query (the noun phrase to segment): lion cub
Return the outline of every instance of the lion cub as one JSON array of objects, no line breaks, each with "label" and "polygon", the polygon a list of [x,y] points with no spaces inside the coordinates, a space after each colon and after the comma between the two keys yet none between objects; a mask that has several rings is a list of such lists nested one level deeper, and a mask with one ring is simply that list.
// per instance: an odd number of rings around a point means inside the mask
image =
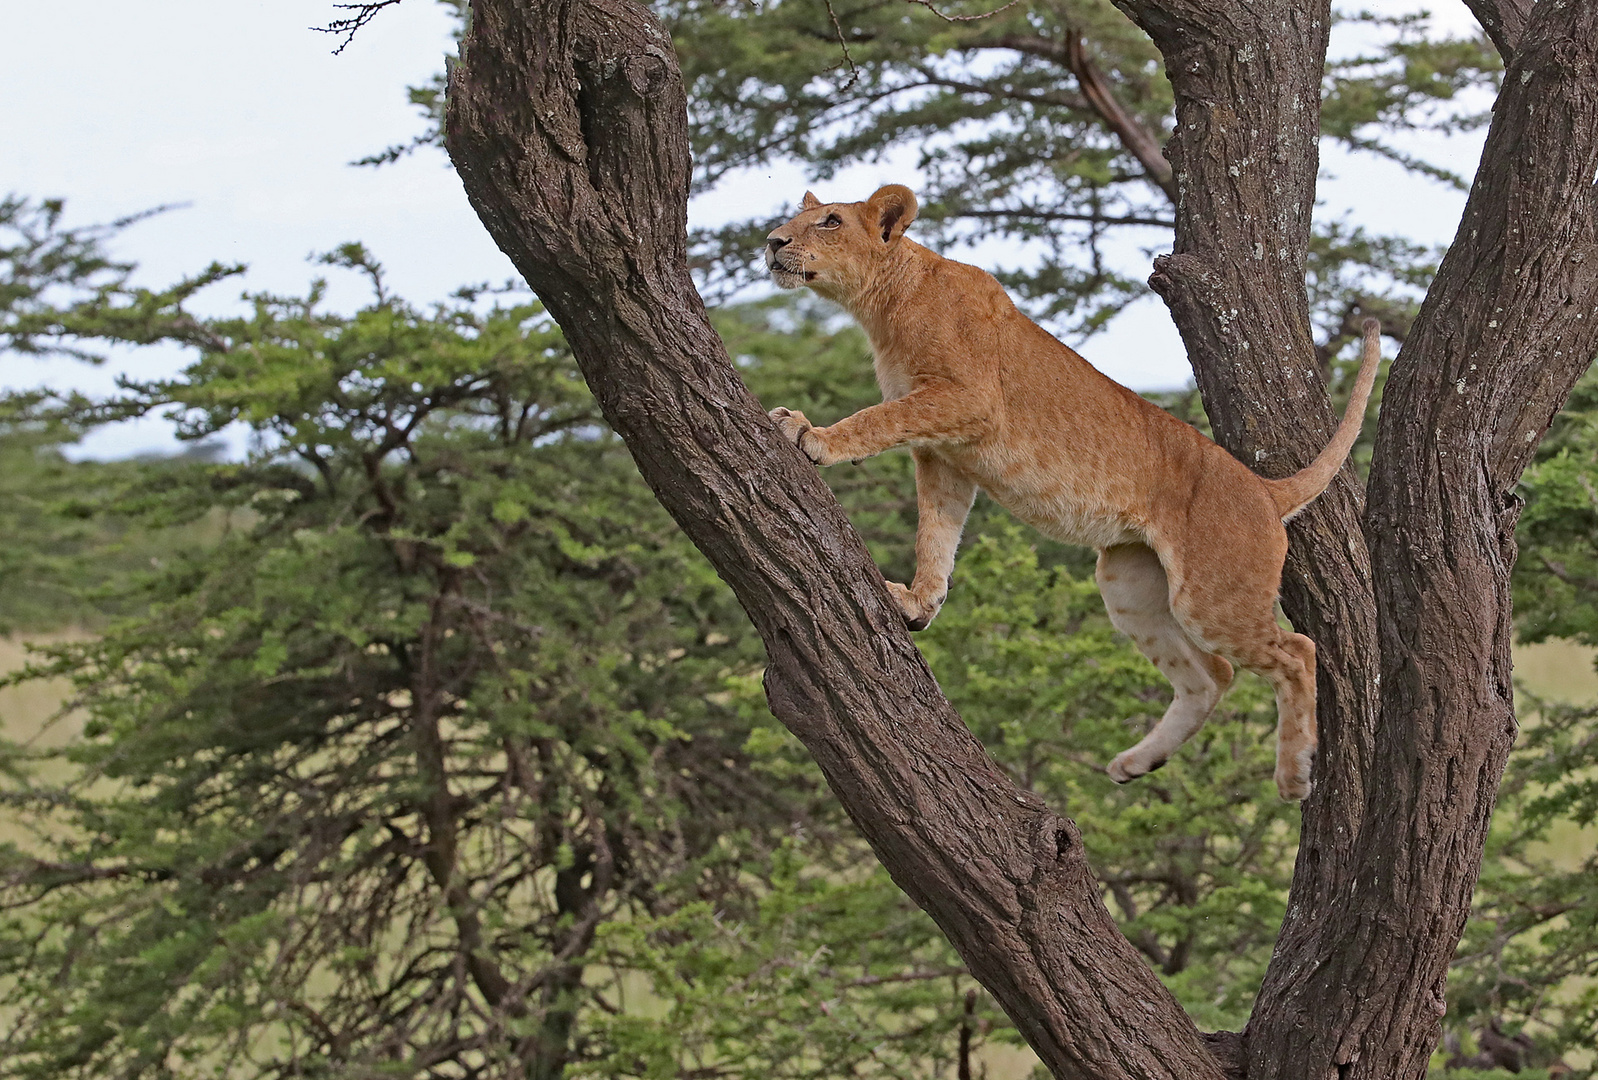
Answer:
[{"label": "lion cub", "polygon": [[1355,441],[1379,364],[1379,326],[1367,319],[1361,367],[1347,412],[1328,445],[1309,467],[1281,481],[1259,477],[1212,441],[1102,374],[1020,312],[993,277],[977,268],[947,259],[902,236],[918,212],[915,196],[903,185],[888,185],[863,202],[824,204],[807,191],[797,216],[768,235],[765,259],[775,283],[786,289],[804,285],[847,308],[869,336],[884,402],[822,429],[784,407],[769,413],[784,434],[818,466],[859,459],[908,443],[914,456],[919,517],[912,584],[887,583],[912,631],[928,626],[945,598],[960,534],[979,486],[1019,518],[1053,538],[1098,548],[1097,578],[1110,618],[1175,686],[1175,699],[1147,737],[1109,762],[1108,774],[1121,783],[1157,768],[1206,720],[1233,679],[1230,660],[1271,680],[1279,709],[1276,781],[1283,799],[1306,797],[1316,744],[1315,645],[1308,637],[1279,628],[1273,613],[1288,541],[1282,524],[1327,487]]}]

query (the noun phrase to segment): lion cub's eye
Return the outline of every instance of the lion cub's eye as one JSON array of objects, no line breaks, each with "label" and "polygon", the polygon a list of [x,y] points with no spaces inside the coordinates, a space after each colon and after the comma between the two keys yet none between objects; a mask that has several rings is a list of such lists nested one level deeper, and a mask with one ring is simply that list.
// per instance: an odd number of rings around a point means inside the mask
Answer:
[{"label": "lion cub's eye", "polygon": [[830,229],[838,228],[842,224],[841,219],[837,214],[829,214],[818,226],[819,228]]}]

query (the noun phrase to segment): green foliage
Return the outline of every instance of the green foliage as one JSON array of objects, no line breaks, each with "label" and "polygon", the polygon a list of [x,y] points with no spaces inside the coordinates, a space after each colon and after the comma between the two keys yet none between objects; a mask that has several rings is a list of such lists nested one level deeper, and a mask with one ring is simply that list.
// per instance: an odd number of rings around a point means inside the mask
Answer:
[{"label": "green foliage", "polygon": [[1589,372],[1577,387],[1539,449],[1536,460],[1523,477],[1522,490],[1526,503],[1517,532],[1522,548],[1514,578],[1517,625],[1523,639],[1533,642],[1559,636],[1598,646],[1598,486],[1598,373]]},{"label": "green foliage", "polygon": [[[204,529],[179,532],[136,528],[127,516],[92,512],[156,464],[71,462],[60,452],[102,417],[87,399],[36,391],[0,399],[0,537],[0,634],[52,630],[71,625],[95,626],[115,608],[104,588],[163,560],[177,546],[198,540]],[[63,355],[94,362],[99,356],[81,346],[90,338],[153,341],[145,316],[155,306],[172,303],[178,290],[159,297],[128,285],[132,265],[112,259],[104,241],[145,214],[104,225],[64,229],[61,201],[34,202],[12,196],[0,201],[0,351],[41,359]],[[206,458],[210,448],[198,445],[189,457]],[[174,459],[163,466],[179,470],[187,462]],[[175,337],[188,328],[170,326]]]},{"label": "green foliage", "polygon": [[65,204],[60,200],[29,201],[12,195],[0,200],[0,234],[6,241],[0,248],[0,350],[35,356],[59,354],[93,362],[102,358],[82,345],[98,340],[142,345],[164,340],[200,347],[215,346],[201,323],[181,311],[182,302],[201,289],[240,272],[243,267],[214,263],[201,273],[158,293],[128,284],[133,265],[110,257],[104,242],[126,226],[169,208],[161,207],[102,225],[67,229],[60,225]]},{"label": "green foliage", "polygon": [[1503,783],[1473,915],[1457,954],[1449,986],[1451,1026],[1457,1031],[1505,1022],[1530,1036],[1534,1063],[1547,1064],[1571,1050],[1598,1052],[1598,862],[1592,843],[1578,843],[1579,829],[1592,829],[1598,818],[1598,711],[1540,701],[1521,688],[1524,728]]},{"label": "green foliage", "polygon": [[35,355],[55,351],[39,342],[57,311],[61,292],[88,293],[99,299],[124,289],[132,265],[114,260],[105,250],[103,241],[133,218],[107,226],[72,229],[60,228],[65,204],[60,200],[30,201],[11,194],[0,200],[0,233],[7,239],[0,247],[0,350]]},{"label": "green foliage", "polygon": [[116,522],[85,517],[77,510],[85,504],[84,493],[123,482],[129,471],[124,465],[72,464],[61,455],[57,446],[67,435],[56,424],[19,422],[18,415],[39,400],[39,394],[0,403],[0,535],[7,539],[0,547],[0,633],[35,632],[95,621],[95,607],[81,596],[85,573],[102,580],[130,573],[147,552],[131,550]]},{"label": "green foliage", "polygon": [[990,1003],[968,1019],[961,1008],[965,993],[976,988],[929,920],[903,897],[878,867],[841,875],[816,873],[795,842],[778,851],[765,895],[738,918],[699,903],[658,919],[611,924],[600,938],[599,959],[648,980],[645,1003],[597,1020],[610,1053],[573,1075],[675,1077],[711,1069],[733,1076],[822,1077],[845,1075],[864,1067],[887,1076],[947,1075],[954,1064],[960,1023],[998,1030],[1001,1041],[1019,1041]]}]

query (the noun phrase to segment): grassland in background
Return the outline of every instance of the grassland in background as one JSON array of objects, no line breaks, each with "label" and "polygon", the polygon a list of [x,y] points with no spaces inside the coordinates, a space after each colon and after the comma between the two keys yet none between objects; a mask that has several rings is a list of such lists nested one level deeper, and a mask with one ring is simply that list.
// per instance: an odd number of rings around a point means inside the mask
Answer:
[{"label": "grassland in background", "polygon": [[[1535,693],[1549,699],[1574,704],[1598,702],[1598,672],[1594,668],[1595,650],[1566,642],[1552,642],[1515,648],[1515,677]],[[9,740],[33,741],[35,745],[59,745],[75,735],[79,727],[70,715],[50,725],[50,719],[58,712],[68,688],[58,680],[0,689],[0,729]],[[25,663],[24,642],[60,640],[60,635],[36,635],[29,637],[0,637],[0,675],[14,671]],[[1577,862],[1598,845],[1594,830],[1571,829],[1558,839],[1561,861]],[[5,822],[0,819],[0,837],[14,839]]]}]

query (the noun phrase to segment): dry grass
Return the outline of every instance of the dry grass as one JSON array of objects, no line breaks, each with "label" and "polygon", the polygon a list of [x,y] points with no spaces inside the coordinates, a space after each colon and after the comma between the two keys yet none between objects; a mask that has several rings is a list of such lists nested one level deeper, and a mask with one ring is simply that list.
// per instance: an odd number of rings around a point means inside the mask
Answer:
[{"label": "dry grass", "polygon": [[[61,680],[49,680],[11,687],[0,688],[0,731],[9,739],[47,746],[61,745],[76,735],[79,726],[70,719],[52,724],[48,723],[59,709],[69,687]],[[44,643],[69,639],[71,634],[31,635],[23,639],[0,637],[0,675],[9,674],[21,668],[28,660],[24,641]]]}]

